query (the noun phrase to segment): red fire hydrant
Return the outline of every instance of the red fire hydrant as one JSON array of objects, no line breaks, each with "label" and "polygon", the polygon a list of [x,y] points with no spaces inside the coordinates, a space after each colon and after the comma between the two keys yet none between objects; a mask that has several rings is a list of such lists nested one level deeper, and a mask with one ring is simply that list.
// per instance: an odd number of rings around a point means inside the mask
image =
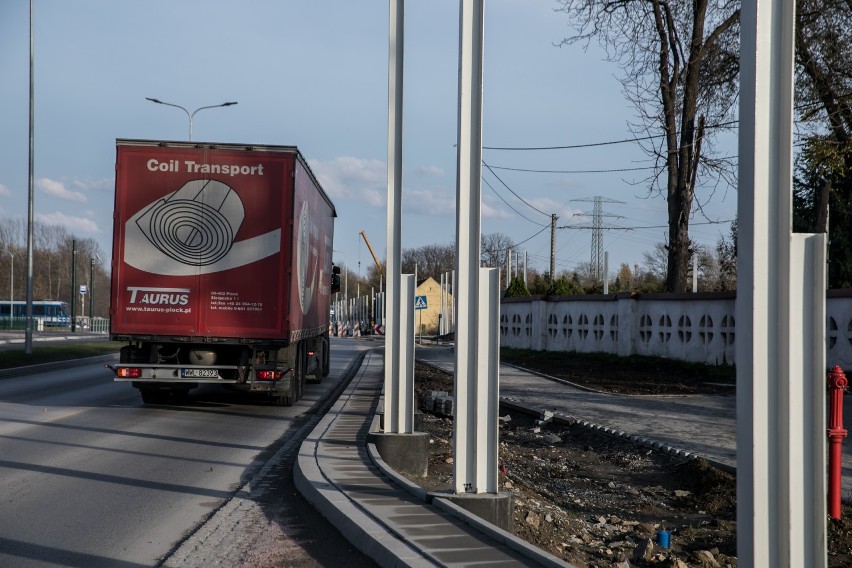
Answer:
[{"label": "red fire hydrant", "polygon": [[841,491],[842,441],[847,435],[847,430],[843,428],[843,394],[848,382],[844,372],[839,366],[835,366],[828,374],[828,384],[830,400],[828,438],[829,436],[829,476],[828,503],[829,515],[835,519],[841,519]]}]

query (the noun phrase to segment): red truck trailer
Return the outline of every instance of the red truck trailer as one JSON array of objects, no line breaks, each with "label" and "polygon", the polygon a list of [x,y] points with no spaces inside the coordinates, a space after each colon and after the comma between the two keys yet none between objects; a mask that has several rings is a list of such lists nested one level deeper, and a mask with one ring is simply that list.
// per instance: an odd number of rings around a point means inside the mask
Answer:
[{"label": "red truck trailer", "polygon": [[110,338],[127,343],[120,350],[120,362],[113,367],[116,381],[130,382],[141,394],[144,403],[164,403],[170,396],[183,395],[203,382],[269,395],[276,404],[290,406],[299,399],[307,380],[320,380],[329,372],[329,296],[339,288],[339,269],[331,265],[335,208],[296,147],[176,142],[118,139],[117,148],[110,318]]}]

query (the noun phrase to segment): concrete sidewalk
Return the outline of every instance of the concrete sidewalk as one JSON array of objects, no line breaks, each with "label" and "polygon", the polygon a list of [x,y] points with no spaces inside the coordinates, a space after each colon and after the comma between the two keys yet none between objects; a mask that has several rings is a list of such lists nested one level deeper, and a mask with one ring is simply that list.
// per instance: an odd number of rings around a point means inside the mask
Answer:
[{"label": "concrete sidewalk", "polygon": [[425,494],[389,469],[366,440],[368,432],[377,425],[375,412],[384,381],[382,352],[375,350],[368,353],[360,369],[344,393],[302,444],[293,475],[300,492],[360,550],[382,566],[568,566],[565,562],[481,520],[443,499],[423,500]]}]

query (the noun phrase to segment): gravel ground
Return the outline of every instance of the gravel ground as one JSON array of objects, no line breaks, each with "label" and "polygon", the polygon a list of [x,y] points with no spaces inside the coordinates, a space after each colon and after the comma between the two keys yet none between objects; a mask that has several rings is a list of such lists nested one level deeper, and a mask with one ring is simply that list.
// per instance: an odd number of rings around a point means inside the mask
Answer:
[{"label": "gravel ground", "polygon": [[[736,476],[713,468],[703,460],[681,458],[574,424],[505,410],[501,412],[499,488],[514,493],[514,531],[519,537],[579,567],[736,566]],[[656,360],[619,362],[608,358],[584,358],[563,354],[548,354],[534,361],[527,356],[515,354],[529,367],[594,388],[629,394],[731,393],[733,373],[717,367],[688,366]],[[425,412],[421,429],[429,433],[431,453],[428,477],[410,479],[428,490],[449,490],[452,486],[452,419],[446,415]],[[829,567],[852,566],[852,508],[845,507],[843,520],[829,522]],[[416,369],[415,388],[419,401],[427,391],[452,391],[452,376],[419,363]],[[657,545],[657,533],[663,529],[670,534],[670,548]]]}]

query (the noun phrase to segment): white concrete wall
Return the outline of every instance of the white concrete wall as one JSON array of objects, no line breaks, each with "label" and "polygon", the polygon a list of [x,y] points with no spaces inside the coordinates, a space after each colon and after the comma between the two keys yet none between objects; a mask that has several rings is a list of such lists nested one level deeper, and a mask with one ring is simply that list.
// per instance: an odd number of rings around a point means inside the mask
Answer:
[{"label": "white concrete wall", "polygon": [[[626,356],[634,354],[663,357],[717,365],[735,363],[735,295],[731,293],[702,293],[698,294],[626,294],[570,296],[544,299],[540,297],[504,299],[501,305],[500,329],[502,346],[516,348],[551,351],[602,352]],[[847,298],[830,298],[828,302],[829,342],[830,365],[852,363],[852,295]],[[837,329],[832,335],[831,325]]]}]

